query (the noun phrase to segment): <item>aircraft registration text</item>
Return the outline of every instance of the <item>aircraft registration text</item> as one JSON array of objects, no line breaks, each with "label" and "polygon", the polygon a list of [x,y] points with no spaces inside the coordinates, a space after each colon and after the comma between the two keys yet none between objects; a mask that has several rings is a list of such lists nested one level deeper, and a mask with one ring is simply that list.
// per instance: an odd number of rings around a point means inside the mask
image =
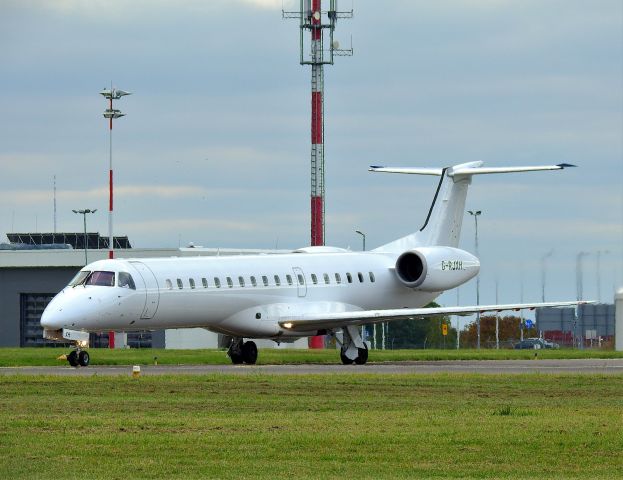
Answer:
[{"label": "aircraft registration text", "polygon": [[462,260],[455,260],[443,261],[442,259],[441,263],[442,271],[448,270],[453,271],[461,270],[465,270]]}]

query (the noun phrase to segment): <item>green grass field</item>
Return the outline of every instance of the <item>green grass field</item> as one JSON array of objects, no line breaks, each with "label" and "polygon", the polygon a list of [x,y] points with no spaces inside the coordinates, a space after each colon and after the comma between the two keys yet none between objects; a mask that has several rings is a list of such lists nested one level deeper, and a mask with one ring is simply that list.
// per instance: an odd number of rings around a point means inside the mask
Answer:
[{"label": "green grass field", "polygon": [[62,479],[205,478],[548,478],[623,478],[623,375],[594,376],[582,375],[340,375],[272,376],[260,375],[218,375],[166,377],[85,377],[81,378],[14,376],[0,376],[0,476],[7,479],[30,478]]},{"label": "green grass field", "polygon": [[[591,358],[623,358],[623,352],[616,352],[612,350],[573,350],[569,349],[553,350],[490,350],[486,349],[438,350],[374,350],[370,352],[369,362],[405,361],[464,360],[492,360],[533,359],[536,353],[539,359]],[[224,350],[186,350],[140,349],[112,350],[106,349],[90,349],[91,365],[142,365],[153,364],[156,356],[158,364],[227,364],[231,363]],[[57,360],[58,355],[68,353],[71,349],[51,348],[0,348],[0,367],[6,366],[65,365],[64,361]],[[320,350],[280,350],[264,348],[259,352],[258,363],[263,364],[339,363],[339,353],[334,349]]]}]

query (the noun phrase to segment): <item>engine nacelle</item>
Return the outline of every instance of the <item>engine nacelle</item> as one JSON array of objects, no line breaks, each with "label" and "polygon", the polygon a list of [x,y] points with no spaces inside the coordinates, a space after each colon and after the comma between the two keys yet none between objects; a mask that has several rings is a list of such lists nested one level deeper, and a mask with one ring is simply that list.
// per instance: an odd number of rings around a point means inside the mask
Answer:
[{"label": "engine nacelle", "polygon": [[466,282],[478,274],[480,266],[478,258],[467,252],[456,248],[441,246],[421,247],[405,252],[399,256],[396,262],[395,269],[398,279],[406,286],[417,290],[429,292],[439,292],[454,288]]}]

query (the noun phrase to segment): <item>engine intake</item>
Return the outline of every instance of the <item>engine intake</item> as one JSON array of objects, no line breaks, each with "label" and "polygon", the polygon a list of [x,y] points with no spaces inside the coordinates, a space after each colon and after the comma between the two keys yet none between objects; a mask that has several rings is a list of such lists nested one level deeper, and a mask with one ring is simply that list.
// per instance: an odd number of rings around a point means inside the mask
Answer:
[{"label": "engine intake", "polygon": [[426,257],[416,250],[403,253],[398,258],[396,262],[396,272],[400,280],[407,286],[411,288],[415,288],[421,285],[425,280],[427,272],[427,266]]}]

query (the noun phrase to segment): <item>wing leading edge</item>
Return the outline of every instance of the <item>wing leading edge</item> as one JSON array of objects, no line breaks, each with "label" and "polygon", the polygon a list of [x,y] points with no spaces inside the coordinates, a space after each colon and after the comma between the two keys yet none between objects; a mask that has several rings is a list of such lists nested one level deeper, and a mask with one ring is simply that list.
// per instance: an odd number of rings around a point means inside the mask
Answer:
[{"label": "wing leading edge", "polygon": [[396,320],[413,319],[421,319],[433,316],[444,315],[457,315],[464,316],[476,313],[497,312],[513,310],[517,311],[525,309],[532,310],[539,307],[560,307],[594,303],[593,301],[571,301],[567,302],[554,302],[471,306],[424,308],[413,308],[378,310],[367,310],[335,313],[315,314],[308,314],[299,316],[285,317],[280,318],[279,325],[289,331],[304,331],[332,329],[349,326],[357,326]]}]

